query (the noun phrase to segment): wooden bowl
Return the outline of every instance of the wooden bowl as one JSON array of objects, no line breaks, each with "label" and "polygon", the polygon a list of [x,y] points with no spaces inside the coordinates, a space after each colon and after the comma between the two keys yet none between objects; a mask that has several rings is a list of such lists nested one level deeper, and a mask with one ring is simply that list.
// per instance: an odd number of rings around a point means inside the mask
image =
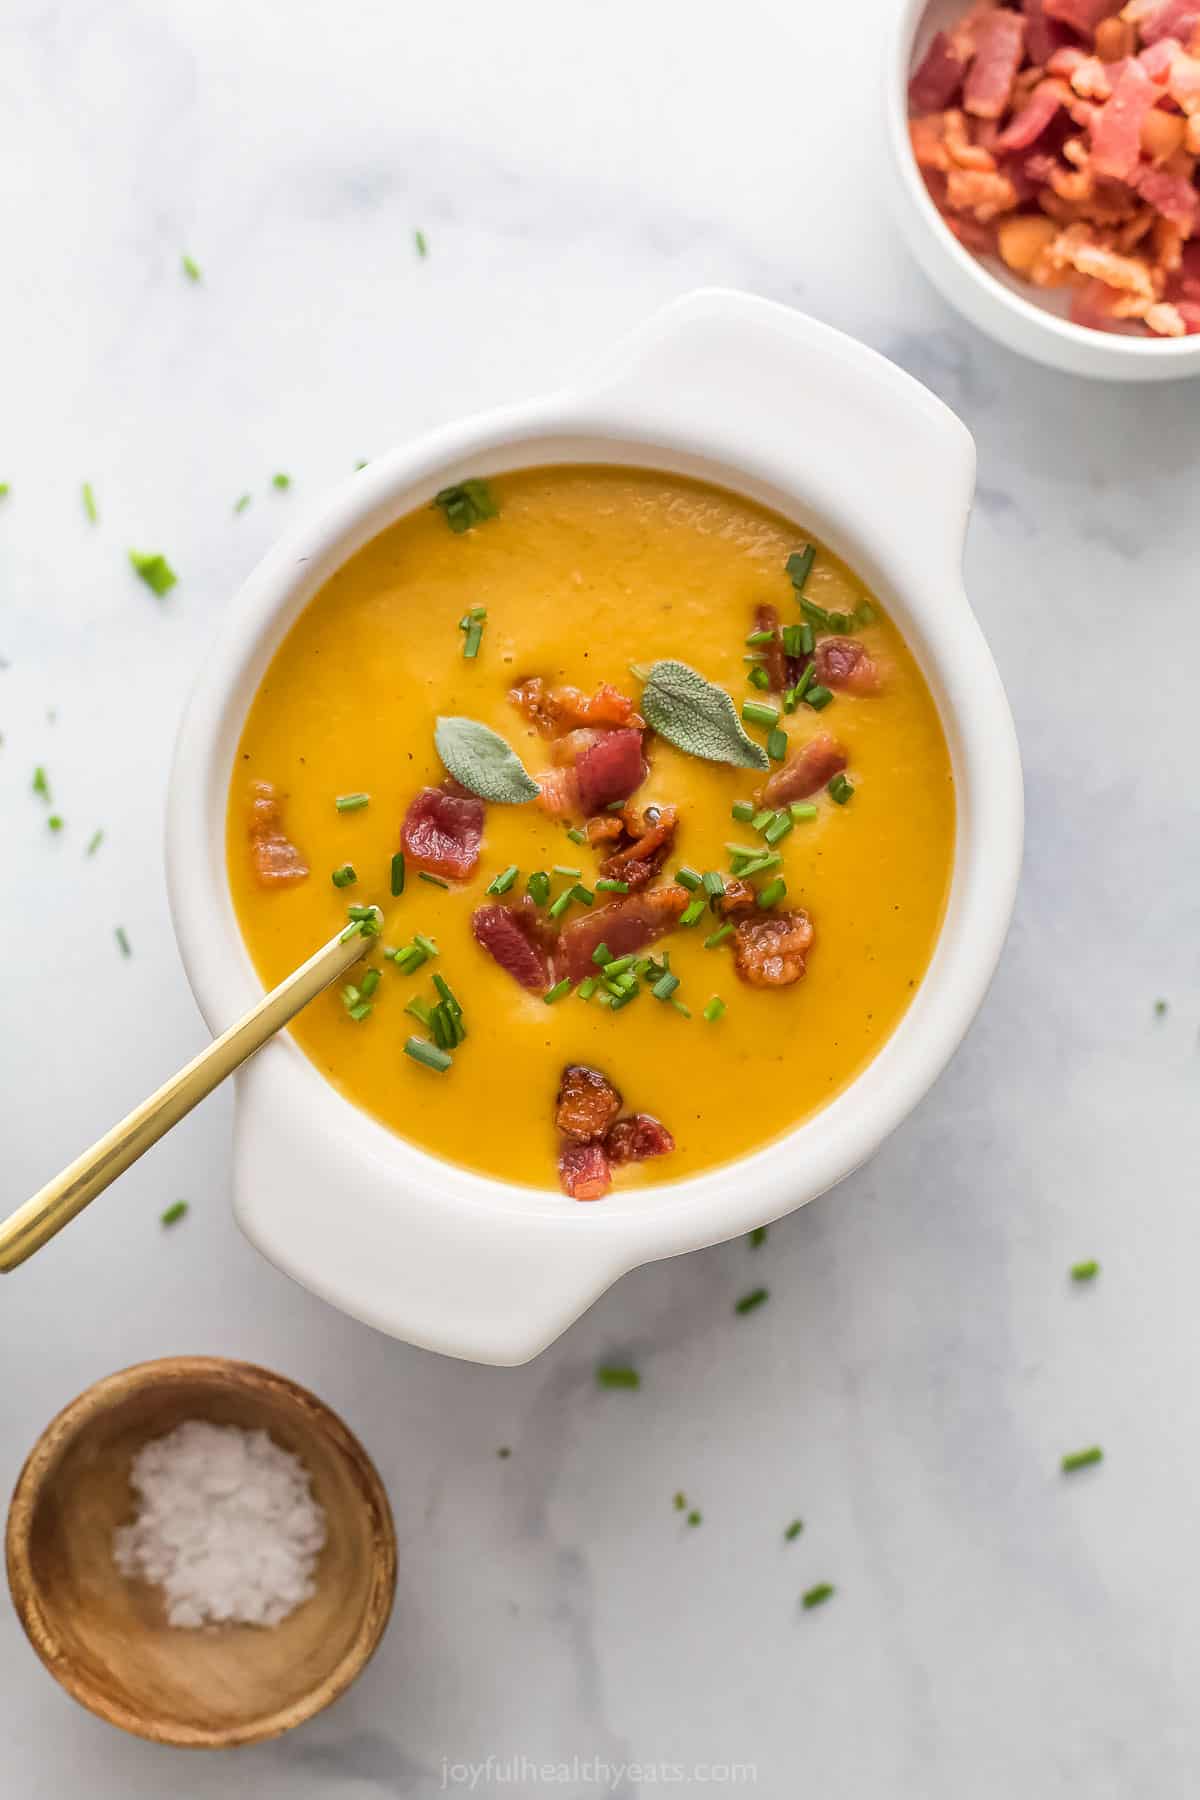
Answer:
[{"label": "wooden bowl", "polygon": [[[395,1588],[395,1533],[385,1490],[365,1450],[336,1415],[311,1393],[277,1374],[246,1363],[206,1357],[170,1357],[121,1370],[89,1387],[50,1423],[25,1463],[12,1498],[6,1533],[7,1570],[15,1607],[30,1641],[46,1666],[71,1695],[100,1717],[138,1736],[177,1746],[223,1748],[271,1739],[317,1713],[345,1690],[369,1660],[386,1627]],[[317,1593],[275,1628],[225,1624],[193,1630],[168,1627],[158,1588],[122,1577],[112,1556],[113,1530],[133,1516],[130,1464],[140,1445],[190,1418],[267,1430],[277,1443],[302,1458],[327,1517],[328,1539],[317,1564]]]}]

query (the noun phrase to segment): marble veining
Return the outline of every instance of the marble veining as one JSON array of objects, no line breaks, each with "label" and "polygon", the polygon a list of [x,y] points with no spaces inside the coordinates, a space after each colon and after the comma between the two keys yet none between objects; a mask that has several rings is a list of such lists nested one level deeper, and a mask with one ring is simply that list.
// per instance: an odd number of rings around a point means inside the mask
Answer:
[{"label": "marble veining", "polygon": [[[186,1757],[120,1737],[75,1707],[35,1663],[4,1596],[0,1617],[6,1800],[410,1797],[452,1792],[569,1796],[729,1791],[712,1768],[753,1764],[751,1791],[779,1800],[1071,1800],[1185,1795],[1195,1784],[1200,1650],[1187,1554],[1200,1495],[1194,1397],[1200,991],[1195,803],[1196,389],[1105,388],[1046,373],[991,345],[945,309],[906,258],[887,215],[874,84],[852,78],[889,0],[835,8],[614,0],[601,11],[530,0],[502,9],[212,6],[211,0],[11,0],[0,22],[5,257],[0,482],[0,805],[5,823],[3,1101],[6,1200],[16,1202],[194,1050],[203,1033],[170,936],[159,842],[166,770],[181,705],[223,608],[297,505],[401,438],[457,414],[549,387],[668,297],[713,281],[803,306],[890,354],[959,410],[979,442],[980,494],[967,549],[968,586],[1012,694],[1028,775],[1027,869],[1007,957],[966,1045],[923,1106],[866,1169],[749,1248],[737,1242],[629,1275],[536,1364],[512,1372],[467,1367],[389,1342],[320,1305],[255,1256],[227,1213],[230,1101],[216,1096],[33,1265],[3,1283],[0,1478],[8,1483],[49,1415],[99,1373],[173,1350],[243,1354],[292,1373],[341,1409],[375,1454],[397,1511],[401,1573],[393,1626],[373,1666],[335,1709],[283,1741],[234,1756]],[[181,581],[161,604],[130,576],[128,547],[166,551]],[[593,1364],[620,1351],[638,1359],[641,1393],[598,1393]],[[40,762],[67,827],[52,839],[29,781]],[[1104,1467],[1064,1481],[1059,1454],[1097,1440]],[[806,1615],[797,1597],[819,1579],[837,1584],[831,1604]],[[770,1304],[742,1320],[732,1301],[762,1280]],[[1073,1289],[1068,1264],[1098,1256],[1100,1281]],[[680,1488],[704,1517],[690,1530],[671,1503]],[[164,1233],[158,1213],[183,1196],[189,1218]],[[101,521],[83,517],[81,481],[94,484]]]}]

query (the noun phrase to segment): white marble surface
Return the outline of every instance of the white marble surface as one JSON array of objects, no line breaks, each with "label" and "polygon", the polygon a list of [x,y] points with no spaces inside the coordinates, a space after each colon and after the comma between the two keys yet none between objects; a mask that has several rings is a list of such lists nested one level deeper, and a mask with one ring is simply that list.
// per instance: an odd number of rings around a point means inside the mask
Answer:
[{"label": "white marble surface", "polygon": [[[1028,866],[1012,941],[986,1009],[947,1077],[868,1169],[773,1232],[759,1253],[737,1243],[631,1275],[533,1366],[501,1372],[446,1362],[371,1334],[295,1288],[248,1249],[227,1213],[229,1098],[214,1099],[0,1294],[0,1477],[6,1484],[49,1415],[99,1373],[168,1351],[226,1352],[260,1359],[314,1386],[360,1430],[391,1488],[402,1553],[395,1617],[381,1655],[339,1706],[282,1742],[233,1756],[185,1757],[119,1736],[73,1705],[45,1674],[0,1602],[0,1708],[6,1800],[425,1797],[442,1792],[444,1762],[580,1760],[552,1784],[509,1768],[475,1780],[479,1794],[710,1792],[702,1765],[749,1761],[771,1800],[939,1800],[1183,1795],[1195,1786],[1200,1650],[1190,1552],[1200,1487],[1196,1424],[1200,988],[1195,929],[1196,389],[1108,390],[1045,374],[994,348],[946,312],[907,262],[888,221],[869,92],[847,78],[887,0],[845,8],[767,0],[610,0],[607,5],[224,4],[210,0],[10,0],[0,21],[4,259],[0,420],[0,698],[5,964],[0,1064],[6,1202],[21,1198],[202,1042],[166,915],[160,841],[165,775],[181,702],[222,609],[286,517],[354,464],[434,422],[548,385],[667,297],[715,281],[795,303],[875,344],[938,389],[977,433],[981,462],[969,584],[1014,698],[1028,774]],[[164,548],[182,580],[160,605],[129,574],[126,547]],[[640,1395],[597,1393],[594,1360],[632,1350],[645,1374]],[[29,783],[45,763],[67,828],[53,840]],[[1105,1467],[1064,1482],[1059,1453],[1099,1439]],[[798,1611],[799,1591],[827,1577],[839,1594],[820,1614]],[[1094,1254],[1105,1266],[1094,1289],[1072,1290],[1066,1266]],[[742,1321],[730,1302],[762,1276],[771,1304]],[[682,1486],[705,1513],[689,1533],[670,1506]],[[182,1195],[191,1216],[168,1235],[157,1214]],[[102,522],[82,518],[81,480],[94,482]],[[181,250],[203,265],[201,286],[180,277]]]}]

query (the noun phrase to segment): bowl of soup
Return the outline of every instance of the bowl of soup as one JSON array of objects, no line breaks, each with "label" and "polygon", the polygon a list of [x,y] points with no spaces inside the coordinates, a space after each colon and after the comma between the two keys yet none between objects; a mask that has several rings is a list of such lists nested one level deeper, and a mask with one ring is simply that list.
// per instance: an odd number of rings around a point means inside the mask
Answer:
[{"label": "bowl of soup", "polygon": [[1021,856],[1021,776],[1011,717],[998,675],[961,587],[961,549],[975,475],[971,438],[940,402],[873,352],[791,311],[735,294],[698,294],[665,309],[567,391],[442,429],[359,472],[270,554],[241,591],[181,728],[168,806],[168,876],[177,936],[198,1002],[216,1032],[341,928],[361,938],[361,960],[238,1076],[233,1199],[240,1225],[270,1260],[344,1310],[410,1342],[491,1363],[528,1360],[629,1267],[751,1230],[816,1196],[858,1166],[917,1103],[960,1041],[1003,947]]}]

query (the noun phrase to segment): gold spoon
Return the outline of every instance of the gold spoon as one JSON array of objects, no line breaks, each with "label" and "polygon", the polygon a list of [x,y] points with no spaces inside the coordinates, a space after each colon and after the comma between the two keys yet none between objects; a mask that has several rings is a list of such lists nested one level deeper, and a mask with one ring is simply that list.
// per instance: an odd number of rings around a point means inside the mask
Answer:
[{"label": "gold spoon", "polygon": [[10,1271],[30,1257],[312,1000],[365,953],[362,934],[341,932],[286,978],[188,1064],[0,1225],[0,1271]]}]

